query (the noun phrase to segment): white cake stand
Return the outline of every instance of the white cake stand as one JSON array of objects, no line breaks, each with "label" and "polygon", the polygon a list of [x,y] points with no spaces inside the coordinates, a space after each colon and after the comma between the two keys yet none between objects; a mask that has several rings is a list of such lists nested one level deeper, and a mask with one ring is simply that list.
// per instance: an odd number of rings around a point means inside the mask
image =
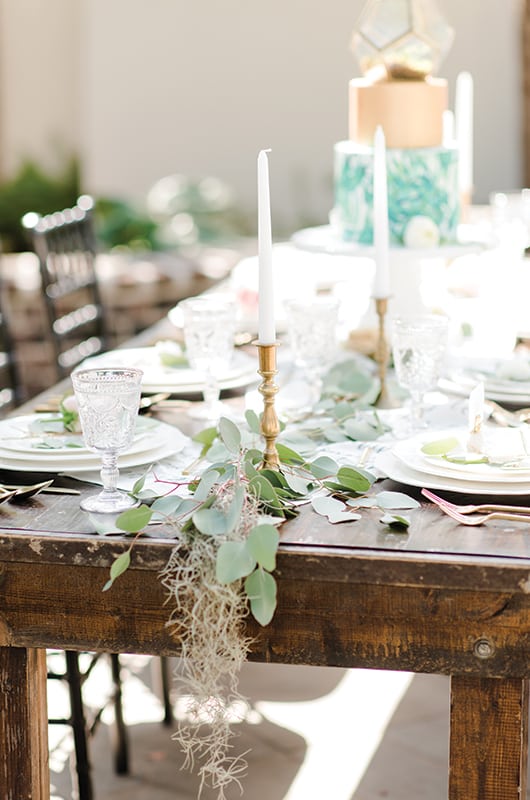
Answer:
[{"label": "white cake stand", "polygon": [[[395,316],[427,313],[436,309],[440,288],[445,284],[444,275],[447,265],[458,257],[478,255],[487,249],[486,244],[471,242],[464,242],[428,248],[389,247],[391,298],[389,302],[389,317]],[[375,248],[342,240],[332,226],[325,225],[299,230],[292,235],[291,242],[299,249],[314,252],[352,257],[352,269],[365,269],[369,259],[373,259]],[[375,311],[370,303],[369,311],[361,323],[361,327],[372,326],[376,323]],[[373,262],[370,267],[373,273]]]}]

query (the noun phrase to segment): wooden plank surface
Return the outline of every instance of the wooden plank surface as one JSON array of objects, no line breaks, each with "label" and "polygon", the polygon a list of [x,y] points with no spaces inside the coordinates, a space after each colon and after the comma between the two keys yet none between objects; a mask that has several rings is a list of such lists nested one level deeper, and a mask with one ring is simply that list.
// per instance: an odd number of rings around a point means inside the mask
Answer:
[{"label": "wooden plank surface", "polygon": [[449,784],[449,800],[522,800],[526,798],[527,776],[528,721],[528,681],[515,679],[502,681],[494,679],[469,676],[454,676],[451,681],[451,728]]},{"label": "wooden plank surface", "polygon": [[46,669],[45,652],[40,650],[6,647],[0,647],[0,789],[2,800],[46,800],[49,796],[48,739],[46,693]]}]

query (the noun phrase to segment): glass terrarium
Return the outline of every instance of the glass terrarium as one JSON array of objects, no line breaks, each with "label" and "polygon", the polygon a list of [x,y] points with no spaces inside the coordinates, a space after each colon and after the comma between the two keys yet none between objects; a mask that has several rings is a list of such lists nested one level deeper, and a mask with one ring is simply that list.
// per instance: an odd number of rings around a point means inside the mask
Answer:
[{"label": "glass terrarium", "polygon": [[436,0],[369,0],[362,12],[352,40],[352,48],[358,59],[363,74],[372,80],[421,80],[437,71],[441,62],[449,50],[454,37],[454,31],[444,18],[437,6]]}]

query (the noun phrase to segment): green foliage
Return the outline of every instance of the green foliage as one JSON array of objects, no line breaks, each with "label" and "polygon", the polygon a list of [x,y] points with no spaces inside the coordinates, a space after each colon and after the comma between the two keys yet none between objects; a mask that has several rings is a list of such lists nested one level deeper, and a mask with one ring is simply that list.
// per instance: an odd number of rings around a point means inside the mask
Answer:
[{"label": "green foliage", "polygon": [[[141,531],[155,513],[186,534],[186,546],[193,547],[194,536],[202,536],[216,543],[216,578],[221,586],[241,580],[253,615],[261,625],[270,622],[276,606],[276,582],[272,574],[275,569],[279,538],[277,527],[270,522],[276,518],[278,523],[297,514],[301,504],[309,502],[316,513],[326,517],[332,524],[358,521],[361,517],[358,511],[361,507],[378,507],[384,511],[418,507],[417,501],[398,492],[383,492],[367,495],[376,480],[374,475],[359,467],[338,464],[334,459],[324,455],[309,460],[290,446],[279,444],[278,451],[281,462],[280,471],[261,467],[264,454],[253,445],[253,437],[259,425],[258,416],[249,411],[246,416],[249,431],[241,429],[227,418],[221,418],[217,428],[208,428],[195,436],[193,440],[202,445],[202,457],[211,460],[222,454],[224,460],[215,461],[187,484],[185,494],[180,493],[178,483],[164,496],[157,497],[150,507],[143,505],[125,512],[117,519],[117,526],[130,533]],[[387,513],[382,519],[383,523],[399,530],[407,529],[408,520],[397,513]],[[128,563],[122,554],[112,568],[107,590],[114,580],[127,569]],[[257,520],[247,526],[241,525],[250,507]],[[144,480],[136,482],[135,492],[144,492]]]},{"label": "green foliage", "polygon": [[460,445],[458,439],[451,437],[446,438],[427,443],[422,446],[421,451],[422,452],[427,455],[445,455]]},{"label": "green foliage", "polygon": [[17,252],[27,250],[29,246],[27,236],[21,224],[22,216],[31,211],[44,215],[74,205],[80,193],[79,166],[76,158],[72,157],[66,161],[63,169],[56,174],[50,174],[31,160],[25,160],[14,177],[0,184],[0,234],[4,251]]}]

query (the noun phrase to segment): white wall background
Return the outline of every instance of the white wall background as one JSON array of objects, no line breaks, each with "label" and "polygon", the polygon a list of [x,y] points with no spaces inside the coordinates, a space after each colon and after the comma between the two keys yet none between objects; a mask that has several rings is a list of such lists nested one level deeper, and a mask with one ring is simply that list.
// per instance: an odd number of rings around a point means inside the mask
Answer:
[{"label": "white wall background", "polygon": [[[365,0],[268,0],[267,4],[245,0],[0,0],[0,167],[8,175],[24,156],[35,156],[50,164],[58,145],[81,154],[85,191],[142,198],[155,179],[175,171],[198,177],[214,173],[233,185],[240,205],[251,213],[255,210],[256,156],[260,148],[271,147],[271,190],[275,230],[286,231],[310,222],[325,222],[332,203],[333,144],[347,133],[347,83],[359,71],[349,48],[350,36]],[[522,185],[522,153],[521,0],[437,0],[457,34],[452,50],[440,72],[449,79],[452,102],[456,75],[462,68],[472,72],[475,82],[475,201],[485,202],[491,190],[518,188]]]}]

